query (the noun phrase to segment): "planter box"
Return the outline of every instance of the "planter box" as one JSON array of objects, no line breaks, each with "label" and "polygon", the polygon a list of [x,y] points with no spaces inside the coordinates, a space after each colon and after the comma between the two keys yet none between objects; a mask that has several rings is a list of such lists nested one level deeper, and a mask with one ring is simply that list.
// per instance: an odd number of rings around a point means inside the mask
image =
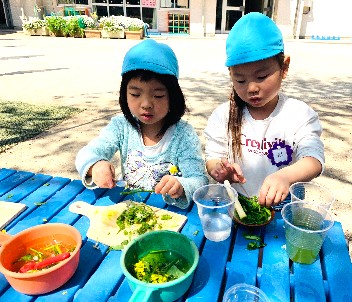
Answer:
[{"label": "planter box", "polygon": [[103,30],[101,32],[101,37],[104,38],[111,38],[124,39],[125,37],[125,31],[123,30],[115,32]]},{"label": "planter box", "polygon": [[141,30],[137,31],[125,31],[126,37],[126,39],[143,39],[144,32],[142,28]]},{"label": "planter box", "polygon": [[85,31],[84,29],[85,37],[88,38],[101,38],[101,31],[99,30],[86,29]]},{"label": "planter box", "polygon": [[49,34],[49,30],[46,28],[40,28],[38,29],[32,29],[26,30],[28,29],[23,29],[24,33],[31,36],[48,36]]}]

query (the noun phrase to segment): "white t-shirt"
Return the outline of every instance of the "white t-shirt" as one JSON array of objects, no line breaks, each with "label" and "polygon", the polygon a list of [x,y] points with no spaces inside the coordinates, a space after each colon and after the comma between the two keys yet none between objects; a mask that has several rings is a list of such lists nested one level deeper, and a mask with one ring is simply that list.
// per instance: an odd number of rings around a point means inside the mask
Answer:
[{"label": "white t-shirt", "polygon": [[[247,182],[242,185],[250,197],[257,196],[266,176],[273,173],[286,166],[295,163],[301,158],[309,156],[318,159],[324,166],[324,147],[320,137],[322,130],[317,113],[304,102],[280,94],[278,103],[276,107],[269,117],[263,120],[254,120],[245,106],[243,117],[241,146],[242,144],[242,159],[235,161],[240,165]],[[229,101],[217,107],[209,118],[207,126],[204,133],[206,139],[205,154],[206,160],[215,159],[228,158],[230,162],[234,162],[230,139],[227,132],[229,112]],[[233,184],[233,187],[240,193],[246,195],[240,185]]]}]

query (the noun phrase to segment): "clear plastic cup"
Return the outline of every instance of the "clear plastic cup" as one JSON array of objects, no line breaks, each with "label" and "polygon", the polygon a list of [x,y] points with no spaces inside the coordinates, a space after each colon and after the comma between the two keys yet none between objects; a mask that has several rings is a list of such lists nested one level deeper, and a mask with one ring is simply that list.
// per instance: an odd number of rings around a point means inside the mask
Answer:
[{"label": "clear plastic cup", "polygon": [[254,286],[243,283],[241,283],[233,286],[228,289],[225,293],[223,300],[223,302],[255,302],[253,301],[260,302],[270,302],[269,298],[266,295],[262,290]]},{"label": "clear plastic cup", "polygon": [[[225,240],[229,237],[231,232],[234,209],[234,200],[231,200],[224,185],[220,184],[213,184],[209,185],[206,185],[197,189],[193,195],[193,199],[197,205],[198,209],[198,213],[200,218],[204,234],[207,239],[217,242]],[[233,188],[231,188],[234,194],[235,198],[237,198],[238,194]]]},{"label": "clear plastic cup", "polygon": [[322,206],[328,210],[330,209],[333,204],[335,200],[335,196],[331,191],[324,187],[315,183],[311,182],[298,182],[291,185],[289,190],[291,195],[291,201],[295,201],[312,202]]},{"label": "clear plastic cup", "polygon": [[285,205],[281,211],[284,222],[286,241],[286,250],[290,259],[295,262],[305,264],[310,264],[316,261],[318,255],[323,243],[328,230],[333,226],[334,222],[333,218],[326,208],[317,204],[297,201]]}]

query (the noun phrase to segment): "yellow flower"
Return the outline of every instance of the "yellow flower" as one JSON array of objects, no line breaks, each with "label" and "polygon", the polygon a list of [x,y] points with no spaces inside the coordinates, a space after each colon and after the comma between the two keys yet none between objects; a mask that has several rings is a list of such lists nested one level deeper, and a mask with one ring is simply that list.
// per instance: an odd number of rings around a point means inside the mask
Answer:
[{"label": "yellow flower", "polygon": [[179,172],[177,166],[173,165],[169,168],[169,171],[171,175],[175,175]]},{"label": "yellow flower", "polygon": [[151,283],[163,283],[167,282],[167,275],[164,276],[159,274],[151,274],[151,280],[150,278]]},{"label": "yellow flower", "polygon": [[145,268],[146,270],[145,263],[142,261],[137,262],[134,266],[134,270],[136,274],[137,279],[143,281],[143,277],[146,275]]}]

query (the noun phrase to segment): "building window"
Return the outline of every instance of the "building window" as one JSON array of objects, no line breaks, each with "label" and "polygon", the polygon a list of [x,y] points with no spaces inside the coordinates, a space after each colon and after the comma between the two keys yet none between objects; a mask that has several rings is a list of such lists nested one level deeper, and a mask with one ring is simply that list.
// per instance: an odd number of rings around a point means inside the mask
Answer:
[{"label": "building window", "polygon": [[189,0],[160,0],[160,7],[163,8],[189,8]]}]

